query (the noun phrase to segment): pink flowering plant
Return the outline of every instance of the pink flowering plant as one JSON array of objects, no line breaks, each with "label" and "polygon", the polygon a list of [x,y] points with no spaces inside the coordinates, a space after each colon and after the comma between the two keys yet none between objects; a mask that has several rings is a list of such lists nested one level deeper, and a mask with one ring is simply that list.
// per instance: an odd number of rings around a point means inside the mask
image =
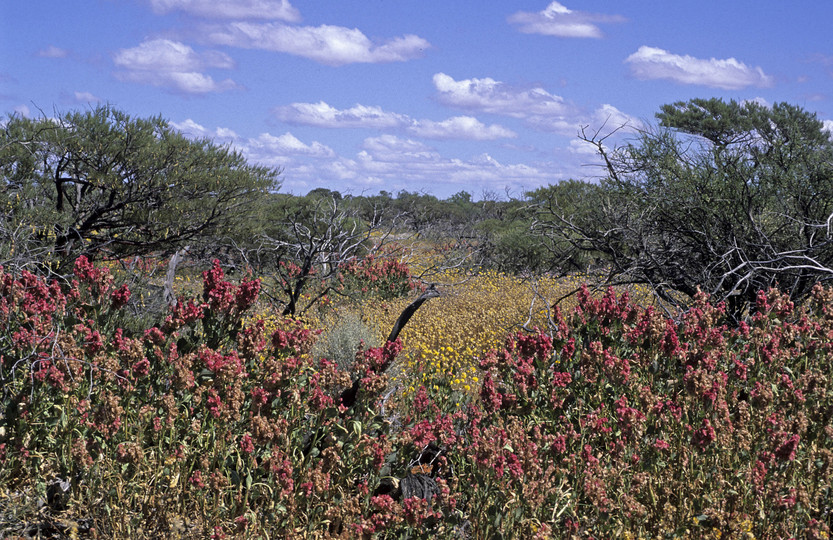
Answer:
[{"label": "pink flowering plant", "polygon": [[14,499],[20,522],[76,523],[66,534],[94,538],[258,538],[289,537],[352,538],[638,537],[827,538],[833,505],[833,394],[829,385],[833,352],[833,291],[818,285],[805,305],[795,306],[778,290],[761,291],[754,314],[738,326],[727,325],[723,306],[703,296],[675,321],[609,290],[601,299],[582,289],[575,310],[555,315],[552,329],[511,333],[502,346],[478,359],[481,384],[476,395],[444,395],[442,385],[422,386],[399,400],[388,399],[393,388],[386,373],[403,346],[398,341],[358,351],[350,370],[308,354],[318,332],[299,319],[252,317],[260,291],[260,280],[228,281],[218,262],[203,274],[203,294],[180,299],[159,324],[139,329],[123,324],[132,292],[115,284],[109,271],[81,257],[67,282],[48,282],[28,272],[0,273],[0,379],[2,390],[0,429],[0,480]]},{"label": "pink flowering plant", "polygon": [[[95,534],[107,537],[135,537],[139,532],[154,537],[186,532],[195,537],[257,530],[292,531],[301,526],[313,531],[329,520],[336,520],[333,530],[344,531],[355,517],[372,510],[371,492],[379,482],[379,468],[388,448],[368,436],[384,431],[368,396],[385,385],[385,377],[376,371],[380,362],[391,362],[399,344],[361,352],[356,367],[363,367],[363,394],[349,410],[340,405],[339,394],[352,383],[347,374],[327,359],[313,360],[308,353],[317,332],[298,321],[286,319],[270,332],[262,319],[244,325],[244,316],[257,301],[260,283],[256,280],[227,281],[217,261],[203,276],[203,295],[179,300],[161,324],[132,334],[117,324],[130,293],[128,288],[112,286],[109,271],[80,258],[68,284],[48,283],[25,271],[17,277],[3,272],[0,331],[3,407],[0,457],[3,485],[15,486],[33,500],[50,498],[51,484],[68,486],[54,510],[67,508],[94,525]],[[345,507],[351,519],[339,518],[336,500],[352,494],[355,505]],[[113,512],[114,508],[144,508],[143,513]],[[144,519],[155,515],[153,528]]]},{"label": "pink flowering plant", "polygon": [[830,526],[833,393],[829,390],[833,293],[818,285],[810,302],[799,310],[775,289],[760,293],[757,308],[749,323],[732,329],[723,323],[724,306],[709,304],[705,295],[675,323],[651,309],[638,308],[611,290],[598,301],[582,290],[576,310],[567,317],[559,316],[551,334],[516,334],[508,338],[504,349],[482,358],[483,380],[478,409],[469,413],[470,424],[459,453],[450,452],[460,481],[470,485],[503,487],[490,491],[472,490],[459,498],[471,505],[472,522],[483,537],[525,530],[571,531],[576,534],[665,534],[739,537],[747,532],[766,537],[787,537],[812,528],[824,537]]},{"label": "pink flowering plant", "polygon": [[338,285],[336,289],[341,293],[361,297],[374,296],[383,299],[399,298],[408,294],[418,286],[418,281],[412,276],[408,265],[398,260],[396,246],[385,248],[378,254],[371,253],[361,258],[353,258],[341,264],[337,275]]},{"label": "pink flowering plant", "polygon": [[760,294],[756,311],[748,322],[732,328],[724,324],[724,306],[710,304],[705,296],[676,322],[651,309],[640,308],[612,291],[595,300],[586,288],[580,292],[578,307],[566,316],[556,313],[556,325],[548,332],[510,334],[503,348],[481,358],[482,382],[478,398],[452,414],[421,387],[410,404],[414,421],[404,436],[413,454],[434,443],[445,451],[432,465],[432,472],[447,482],[454,505],[446,509],[445,521],[465,525],[475,537],[644,536],[664,535],[710,537],[787,537],[811,530],[813,538],[826,538],[830,525],[833,424],[829,358],[833,349],[833,292],[818,285],[810,301],[799,309],[775,289]]}]

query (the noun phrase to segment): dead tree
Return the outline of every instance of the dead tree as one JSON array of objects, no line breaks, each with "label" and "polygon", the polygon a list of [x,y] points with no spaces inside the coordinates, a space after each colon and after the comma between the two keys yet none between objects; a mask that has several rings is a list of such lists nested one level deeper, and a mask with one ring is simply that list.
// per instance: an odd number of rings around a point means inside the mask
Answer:
[{"label": "dead tree", "polygon": [[[283,305],[283,316],[301,315],[327,295],[339,293],[337,279],[341,266],[353,259],[380,252],[387,243],[394,229],[395,221],[383,222],[376,214],[369,220],[360,219],[357,209],[353,208],[342,199],[321,197],[309,200],[299,198],[297,202],[305,206],[282,208],[279,215],[270,217],[276,222],[272,227],[275,232],[261,235],[259,253],[254,258],[267,262],[268,267],[275,275],[277,285],[282,294],[279,300]],[[304,300],[305,293],[311,296]]]}]

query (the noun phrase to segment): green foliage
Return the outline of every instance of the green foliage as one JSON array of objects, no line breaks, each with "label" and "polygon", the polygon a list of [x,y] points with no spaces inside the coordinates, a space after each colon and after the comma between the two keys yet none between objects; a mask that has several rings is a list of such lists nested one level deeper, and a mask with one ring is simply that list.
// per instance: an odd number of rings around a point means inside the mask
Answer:
[{"label": "green foliage", "polygon": [[512,221],[498,220],[486,220],[478,224],[478,230],[486,236],[487,244],[484,250],[484,266],[493,267],[499,270],[510,273],[537,272],[546,270],[551,260],[547,256],[547,252],[541,240],[531,234],[532,219],[517,219]]},{"label": "green foliage", "polygon": [[[479,359],[479,389],[456,391],[449,376],[409,371],[415,391],[389,401],[380,397],[391,388],[385,373],[402,347],[398,341],[367,349],[377,338],[354,304],[315,341],[318,330],[276,313],[253,317],[262,281],[227,282],[219,261],[203,274],[202,296],[181,297],[163,320],[146,324],[131,272],[115,280],[110,270],[79,256],[71,279],[51,282],[25,270],[0,269],[0,468],[2,535],[24,534],[25,521],[85,522],[83,532],[66,526],[67,536],[142,538],[277,537],[503,538],[514,537],[829,537],[833,471],[833,392],[829,391],[833,292],[813,283],[825,275],[830,247],[825,223],[831,209],[831,142],[815,118],[797,108],[698,100],[664,107],[659,117],[668,130],[650,134],[608,156],[611,176],[601,186],[570,181],[530,193],[528,201],[474,201],[464,192],[443,201],[411,194],[447,233],[468,235],[469,246],[494,254],[493,263],[523,271],[580,267],[602,255],[614,270],[677,292],[705,282],[719,292],[790,278],[790,295],[769,288],[754,292],[754,314],[738,323],[729,305],[693,291],[690,309],[675,321],[610,291],[599,300],[580,288],[576,308],[563,315],[554,307],[549,332],[517,332]],[[52,122],[14,119],[5,126],[3,173],[5,254],[82,250],[118,255],[152,247],[132,219],[168,219],[167,227],[198,213],[186,200],[180,217],[125,197],[143,185],[166,208],[178,208],[156,182],[181,178],[199,193],[199,174],[178,176],[176,159],[155,171],[167,158],[146,149],[171,137],[170,151],[202,152],[163,127],[106,131],[101,125],[122,117],[108,109],[99,123],[95,113]],[[340,292],[367,302],[410,288],[409,270],[378,248],[379,221],[363,217],[367,201],[317,189],[305,197],[271,195],[259,201],[262,219],[247,230],[272,244],[239,244],[250,261],[271,261],[276,290],[298,306]],[[91,138],[146,160],[114,154],[136,174],[120,177],[80,142],[97,124],[104,132]],[[97,233],[55,243],[96,209],[102,208]],[[359,399],[348,408],[337,400],[356,379]],[[384,193],[372,201],[391,209],[399,201]],[[28,225],[55,216],[58,230]],[[53,155],[50,136],[72,152]],[[104,202],[124,200],[119,214]],[[164,236],[155,246],[174,245],[176,238]],[[539,240],[524,234],[527,229],[546,234]],[[205,191],[206,201],[230,201]],[[235,221],[210,221],[204,230]]]},{"label": "green foliage", "polygon": [[833,143],[815,114],[782,102],[769,107],[757,103],[699,99],[664,106],[658,116],[660,129],[641,132],[633,142],[609,151],[600,140],[593,140],[608,165],[609,176],[602,182],[603,194],[573,217],[567,208],[549,206],[547,212],[558,224],[547,231],[549,236],[580,250],[604,253],[612,273],[630,281],[651,284],[666,301],[680,301],[680,292],[691,300],[699,288],[730,303],[729,310],[736,319],[754,302],[756,291],[779,283],[795,300],[807,296],[815,283],[833,276],[833,242],[828,223],[833,210]]},{"label": "green foliage", "polygon": [[351,260],[360,257],[381,246],[381,242],[372,238],[380,226],[379,222],[365,222],[357,214],[357,209],[350,202],[335,197],[332,193],[325,194],[313,193],[305,197],[277,196],[272,199],[267,211],[268,223],[260,237],[255,239],[255,243],[247,258],[260,271],[272,277],[281,291],[280,301],[284,304],[284,315],[302,314],[339,286],[338,278],[341,266]]},{"label": "green foliage", "polygon": [[531,239],[526,240],[527,245],[534,238],[535,255],[541,255],[540,268],[563,273],[584,271],[604,256],[600,253],[594,250],[582,240],[581,236],[571,229],[571,225],[581,221],[585,227],[594,228],[597,224],[597,214],[603,207],[603,190],[600,185],[571,179],[557,184],[539,188],[527,194],[530,204],[534,211],[530,225]]},{"label": "green foliage", "polygon": [[184,243],[223,233],[246,221],[249,207],[257,197],[276,187],[277,170],[248,165],[240,153],[205,140],[190,140],[173,129],[160,117],[137,119],[109,106],[100,106],[88,111],[67,113],[55,118],[30,119],[18,116],[9,118],[0,134],[0,190],[6,206],[2,221],[3,232],[8,236],[17,223],[25,223],[35,234],[27,240],[29,249],[47,248],[67,262],[81,253],[119,257],[172,249]]},{"label": "green foliage", "polygon": [[355,299],[371,297],[385,299],[397,298],[410,292],[416,286],[408,267],[398,260],[403,249],[388,239],[397,223],[395,219],[386,219],[375,213],[367,220],[362,217],[363,205],[351,197],[345,198],[335,192],[323,189],[314,191],[304,197],[274,194],[264,206],[263,222],[259,235],[245,244],[246,260],[263,275],[270,276],[280,290],[280,302],[284,304],[284,315],[300,315],[321,301],[327,302],[335,297]]}]

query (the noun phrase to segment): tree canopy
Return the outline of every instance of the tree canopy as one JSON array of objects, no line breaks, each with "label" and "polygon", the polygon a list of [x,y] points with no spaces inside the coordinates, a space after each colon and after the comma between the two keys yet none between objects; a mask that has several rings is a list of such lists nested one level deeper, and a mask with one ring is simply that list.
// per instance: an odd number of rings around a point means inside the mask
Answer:
[{"label": "tree canopy", "polygon": [[220,234],[246,219],[246,211],[258,196],[278,187],[279,170],[249,165],[240,153],[205,139],[195,140],[185,137],[160,117],[134,118],[109,106],[100,106],[88,111],[67,113],[55,118],[32,119],[11,115],[0,133],[0,189],[6,205],[2,217],[3,232],[9,241],[21,241],[14,224],[26,223],[32,234],[26,236],[26,248],[49,252],[64,259],[83,254],[101,254],[114,257],[170,250],[188,241]]},{"label": "tree canopy", "polygon": [[665,299],[682,304],[700,288],[718,300],[727,300],[734,315],[740,315],[759,290],[779,285],[795,299],[805,296],[816,282],[833,277],[833,239],[830,222],[833,217],[833,142],[815,115],[785,102],[767,106],[752,102],[697,99],[665,105],[657,115],[659,126],[639,133],[633,142],[609,150],[601,140],[593,139],[609,170],[601,184],[603,195],[573,216],[556,204],[545,205],[545,213],[553,226],[546,229],[547,234],[569,242],[574,249],[604,253],[613,275],[623,280],[650,284]]}]

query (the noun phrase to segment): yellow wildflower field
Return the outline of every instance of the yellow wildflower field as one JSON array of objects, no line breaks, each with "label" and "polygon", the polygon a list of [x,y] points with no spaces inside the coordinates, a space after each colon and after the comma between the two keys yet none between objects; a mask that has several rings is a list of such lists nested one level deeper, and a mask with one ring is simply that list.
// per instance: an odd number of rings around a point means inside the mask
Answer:
[{"label": "yellow wildflower field", "polygon": [[[457,272],[436,276],[436,285],[443,295],[425,303],[415,314],[400,335],[404,346],[394,375],[406,394],[422,384],[429,387],[441,382],[453,389],[467,393],[474,391],[478,388],[477,360],[491,349],[501,346],[508,333],[520,329],[547,328],[552,314],[552,304],[563,298],[559,305],[562,311],[572,309],[575,300],[571,293],[587,281],[587,276],[575,275],[564,278],[541,277],[530,279],[489,271],[472,277]],[[402,311],[414,298],[404,298],[396,301],[362,306],[363,319],[371,326],[378,329],[380,338],[384,337]],[[633,286],[629,292],[636,302],[651,303],[653,298],[646,289]]]}]

